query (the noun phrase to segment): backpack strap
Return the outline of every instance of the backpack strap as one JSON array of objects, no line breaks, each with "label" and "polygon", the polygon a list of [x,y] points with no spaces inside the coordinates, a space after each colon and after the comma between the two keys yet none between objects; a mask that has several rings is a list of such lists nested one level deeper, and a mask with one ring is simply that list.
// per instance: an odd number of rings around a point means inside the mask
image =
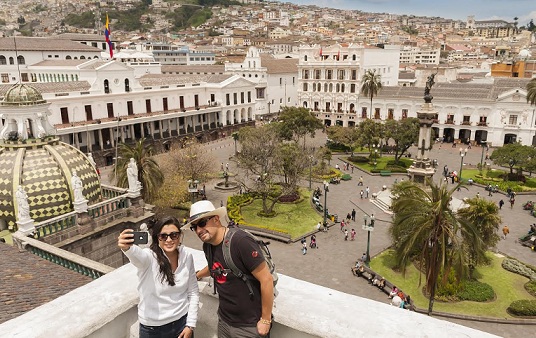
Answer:
[{"label": "backpack strap", "polygon": [[239,229],[233,227],[229,227],[224,239],[224,242],[222,246],[222,249],[225,263],[230,269],[235,276],[245,282],[249,290],[249,294],[251,298],[254,296],[253,290],[249,276],[245,274],[237,267],[232,258],[231,251],[231,242],[234,235]]}]

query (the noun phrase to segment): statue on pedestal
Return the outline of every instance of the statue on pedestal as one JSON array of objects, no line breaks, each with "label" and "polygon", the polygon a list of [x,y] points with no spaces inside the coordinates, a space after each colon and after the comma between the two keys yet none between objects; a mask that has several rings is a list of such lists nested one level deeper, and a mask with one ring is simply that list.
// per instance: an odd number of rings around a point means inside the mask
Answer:
[{"label": "statue on pedestal", "polygon": [[31,218],[29,214],[30,210],[28,201],[28,197],[25,191],[22,186],[23,185],[19,185],[15,195],[16,195],[16,199],[18,208],[18,220],[23,220]]},{"label": "statue on pedestal", "polygon": [[426,83],[424,94],[424,97],[425,103],[431,103],[431,102],[433,98],[430,93],[431,89],[435,83],[434,79],[436,74],[431,74],[428,78],[428,79]]},{"label": "statue on pedestal", "polygon": [[128,190],[132,191],[136,191],[141,189],[141,184],[138,180],[138,168],[136,162],[134,158],[130,158],[130,160],[127,167],[127,175],[129,188]]},{"label": "statue on pedestal", "polygon": [[72,188],[74,193],[74,202],[86,200],[85,199],[83,195],[83,185],[82,181],[77,175],[77,174],[76,170],[73,170],[73,175],[71,179]]}]

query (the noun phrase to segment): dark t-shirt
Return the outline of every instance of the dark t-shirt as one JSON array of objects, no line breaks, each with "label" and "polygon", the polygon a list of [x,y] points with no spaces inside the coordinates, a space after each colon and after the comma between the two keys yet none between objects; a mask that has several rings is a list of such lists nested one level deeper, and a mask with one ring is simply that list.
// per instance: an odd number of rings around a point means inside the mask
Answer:
[{"label": "dark t-shirt", "polygon": [[[222,247],[223,243],[212,247],[213,263],[210,270],[220,269],[229,269],[229,273],[225,275],[214,276],[216,288],[219,295],[219,306],[218,313],[221,319],[230,325],[235,327],[248,326],[255,326],[261,317],[261,307],[260,284],[255,278],[251,278],[250,280],[254,295],[250,298],[248,286],[244,281],[238,278],[230,271],[230,267],[225,264]],[[264,258],[261,250],[255,240],[242,230],[237,230],[232,239],[231,248],[231,255],[235,264],[242,272],[251,276],[251,272],[263,262]],[[208,250],[209,245],[205,244],[203,247],[208,262],[209,259]]]}]

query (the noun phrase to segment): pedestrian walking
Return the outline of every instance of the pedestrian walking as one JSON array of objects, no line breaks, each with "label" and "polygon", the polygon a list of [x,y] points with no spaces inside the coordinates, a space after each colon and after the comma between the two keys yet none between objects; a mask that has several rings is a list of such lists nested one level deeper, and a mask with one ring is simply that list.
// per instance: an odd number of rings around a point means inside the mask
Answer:
[{"label": "pedestrian walking", "polygon": [[356,212],[355,208],[354,208],[351,213],[351,217],[352,221],[355,221],[356,217]]},{"label": "pedestrian walking", "polygon": [[326,232],[328,231],[328,226],[327,221],[323,223],[323,227],[324,227],[323,231]]},{"label": "pedestrian walking", "polygon": [[499,209],[502,209],[502,205],[503,206],[505,202],[501,199],[499,202]]},{"label": "pedestrian walking", "polygon": [[355,229],[352,229],[350,233],[351,237],[351,241],[354,241],[355,239],[356,233]]},{"label": "pedestrian walking", "polygon": [[229,169],[229,163],[226,163],[225,168],[227,172]]},{"label": "pedestrian walking", "polygon": [[362,189],[360,192],[360,198],[363,199],[364,193],[364,192]]},{"label": "pedestrian walking", "polygon": [[351,165],[351,173],[355,172],[354,171],[354,165]]},{"label": "pedestrian walking", "polygon": [[344,232],[345,237],[344,238],[345,241],[348,241],[348,237],[349,233],[347,229],[345,229]]},{"label": "pedestrian walking", "polygon": [[304,256],[307,252],[307,241],[304,236],[301,241],[302,247],[302,253]]},{"label": "pedestrian walking", "polygon": [[320,232],[321,226],[322,226],[320,221],[319,221],[316,227],[318,232],[319,230]]},{"label": "pedestrian walking", "polygon": [[506,225],[505,225],[502,230],[503,234],[503,239],[507,239],[506,238],[509,233],[509,227]]},{"label": "pedestrian walking", "polygon": [[341,220],[340,226],[341,232],[344,232],[344,229],[345,225],[344,220]]},{"label": "pedestrian walking", "polygon": [[349,224],[352,219],[351,213],[348,213],[346,217],[346,223]]},{"label": "pedestrian walking", "polygon": [[515,202],[515,198],[513,196],[510,198],[511,210],[513,207]]},{"label": "pedestrian walking", "polygon": [[363,186],[363,176],[360,176],[358,186]]},{"label": "pedestrian walking", "polygon": [[369,196],[370,188],[367,186],[365,190],[366,194],[366,195],[367,200]]},{"label": "pedestrian walking", "polygon": [[481,197],[480,196],[479,192],[477,192],[476,197],[477,199]]}]

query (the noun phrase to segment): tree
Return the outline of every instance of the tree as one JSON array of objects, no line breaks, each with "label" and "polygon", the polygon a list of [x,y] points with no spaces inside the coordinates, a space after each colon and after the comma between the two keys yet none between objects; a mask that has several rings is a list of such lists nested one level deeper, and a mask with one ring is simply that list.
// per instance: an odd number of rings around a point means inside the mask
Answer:
[{"label": "tree", "polygon": [[419,130],[419,120],[416,118],[408,118],[400,121],[391,120],[387,120],[384,125],[385,133],[385,137],[388,139],[392,139],[395,143],[395,162],[398,162],[403,155],[413,144],[418,142]]},{"label": "tree", "polygon": [[197,180],[202,182],[207,180],[210,173],[213,172],[217,165],[214,160],[214,157],[205,151],[200,143],[195,138],[189,138],[182,140],[182,143],[175,144],[172,148],[169,154],[169,158],[171,159],[173,169],[185,179],[194,181]]},{"label": "tree", "polygon": [[153,154],[153,150],[152,146],[144,146],[145,140],[143,137],[132,146],[124,143],[120,144],[118,149],[119,155],[113,173],[117,175],[116,180],[119,187],[128,187],[127,168],[130,158],[134,158],[138,168],[138,179],[142,185],[142,189],[141,193],[145,201],[150,202],[154,199],[163,183],[164,179],[161,169],[153,158],[151,158]]},{"label": "tree", "polygon": [[[465,200],[467,206],[458,210],[458,217],[467,221],[475,226],[479,237],[482,241],[483,249],[485,251],[494,248],[500,239],[499,235],[497,233],[500,225],[502,221],[499,215],[499,209],[496,203],[482,198],[473,198]],[[486,257],[475,251],[469,240],[466,240],[470,266],[469,272],[471,273],[477,265],[488,263]]]},{"label": "tree", "polygon": [[373,97],[376,96],[382,87],[381,78],[381,74],[376,74],[376,70],[367,70],[365,74],[362,79],[361,94],[370,98],[371,103],[370,108],[370,118],[372,118],[372,113],[373,107],[372,103],[373,101]]},{"label": "tree", "polygon": [[531,104],[532,105],[536,105],[536,78],[534,78],[527,84],[526,88],[527,92],[527,102]]},{"label": "tree", "polygon": [[308,158],[308,154],[295,143],[281,143],[276,153],[276,163],[280,164],[280,169],[286,186],[288,191],[297,192],[298,181],[304,173],[305,169],[309,167],[311,159]]},{"label": "tree", "polygon": [[369,119],[368,119],[361,122],[358,126],[357,131],[359,138],[357,144],[362,147],[368,147],[369,150],[369,154],[372,154],[372,144],[380,144],[380,140],[384,139],[384,126],[382,123]]},{"label": "tree", "polygon": [[359,135],[356,128],[351,127],[333,126],[327,129],[327,133],[330,140],[336,143],[341,144],[351,149],[352,157],[355,147],[357,146],[359,139]]},{"label": "tree", "polygon": [[274,194],[275,186],[278,182],[281,167],[277,160],[278,151],[281,144],[281,136],[279,132],[277,124],[268,124],[261,127],[254,128],[248,127],[241,128],[239,132],[239,138],[241,145],[241,151],[236,157],[238,166],[245,171],[240,183],[243,185],[251,192],[262,200],[263,209],[262,214],[267,215],[272,215],[274,206],[280,196],[293,192],[284,184],[280,193]]},{"label": "tree", "polygon": [[522,168],[528,163],[530,158],[536,157],[534,148],[527,146],[522,145],[519,143],[513,143],[511,144],[507,144],[502,147],[495,150],[490,157],[494,164],[502,166],[508,166],[510,169],[510,175],[513,175],[513,168],[517,166],[521,172]]},{"label": "tree", "polygon": [[484,255],[482,241],[479,236],[479,232],[473,224],[459,216],[452,210],[450,205],[454,192],[459,188],[461,183],[450,190],[446,184],[437,185],[431,180],[427,180],[428,187],[409,181],[398,183],[393,190],[392,209],[394,213],[394,220],[389,230],[393,243],[398,267],[405,273],[406,267],[413,259],[417,259],[420,267],[420,272],[425,274],[425,288],[430,297],[429,302],[428,315],[432,312],[437,283],[440,275],[443,271],[443,283],[445,283],[451,270],[453,270],[458,281],[468,275],[468,265],[467,244],[472,245],[475,254],[479,257]]},{"label": "tree", "polygon": [[233,132],[231,135],[234,141],[235,155],[235,157],[238,152],[237,149],[237,142],[239,138],[239,136],[238,132]]},{"label": "tree", "polygon": [[316,130],[323,128],[322,122],[317,118],[313,112],[306,108],[300,107],[283,107],[279,117],[279,129],[282,137],[287,140],[293,140],[298,143],[303,138],[303,147],[305,150],[305,144],[306,136],[309,135],[313,137]]}]

